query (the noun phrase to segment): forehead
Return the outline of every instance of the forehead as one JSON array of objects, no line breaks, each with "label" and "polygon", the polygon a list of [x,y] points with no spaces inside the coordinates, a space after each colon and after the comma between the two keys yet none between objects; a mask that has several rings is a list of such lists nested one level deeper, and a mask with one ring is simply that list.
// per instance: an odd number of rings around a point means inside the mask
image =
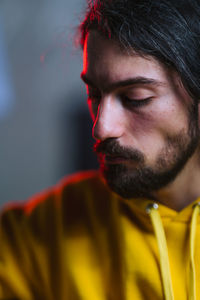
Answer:
[{"label": "forehead", "polygon": [[167,70],[157,61],[151,57],[142,57],[132,50],[131,54],[123,50],[122,49],[117,42],[107,39],[102,36],[95,30],[89,32],[86,38],[84,48],[83,74],[88,78],[91,79],[100,85],[104,85],[108,82],[112,82],[126,80],[127,78],[140,77],[151,78],[164,83],[168,82],[169,75]]}]

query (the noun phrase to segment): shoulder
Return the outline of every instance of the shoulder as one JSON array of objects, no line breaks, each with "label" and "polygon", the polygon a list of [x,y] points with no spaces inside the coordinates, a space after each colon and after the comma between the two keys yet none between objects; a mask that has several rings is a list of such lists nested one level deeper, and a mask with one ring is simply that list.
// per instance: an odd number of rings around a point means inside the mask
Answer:
[{"label": "shoulder", "polygon": [[0,223],[0,299],[1,297],[1,286],[12,295],[19,294],[19,285],[21,295],[20,299],[31,299],[32,289],[36,295],[46,293],[49,288],[46,282],[58,282],[59,285],[58,290],[62,290],[62,284],[71,291],[71,281],[67,282],[62,280],[64,280],[73,274],[76,281],[80,282],[80,276],[76,277],[77,266],[89,271],[89,275],[93,280],[93,274],[90,270],[96,271],[97,266],[102,264],[101,254],[105,253],[105,249],[111,249],[114,247],[108,246],[112,241],[116,242],[117,227],[112,224],[117,224],[115,200],[114,194],[110,191],[98,172],[87,172],[73,175],[65,178],[55,186],[33,197],[23,204],[19,205],[10,205],[4,208],[1,214]]},{"label": "shoulder", "polygon": [[37,231],[42,229],[47,224],[52,224],[52,225],[60,219],[62,223],[62,226],[67,226],[80,223],[85,222],[88,217],[88,214],[92,212],[93,215],[105,216],[106,210],[108,210],[109,202],[108,198],[112,197],[112,193],[107,186],[98,171],[88,171],[74,174],[63,179],[56,185],[45,191],[32,197],[22,204],[9,204],[4,207],[1,213],[1,226],[4,230],[9,231],[11,227],[20,227],[21,225],[30,227]]}]

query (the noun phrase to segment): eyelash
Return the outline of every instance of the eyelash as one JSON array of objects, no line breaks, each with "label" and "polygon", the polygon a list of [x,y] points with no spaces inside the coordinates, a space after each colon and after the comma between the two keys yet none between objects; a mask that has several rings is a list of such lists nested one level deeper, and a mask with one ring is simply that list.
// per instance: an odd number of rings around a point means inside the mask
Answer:
[{"label": "eyelash", "polygon": [[[152,99],[152,97],[144,98],[145,99],[136,100],[129,98],[125,96],[121,96],[122,99],[125,104],[135,108],[144,106],[148,104]],[[101,97],[102,96],[89,95],[87,99],[93,103],[97,103],[96,104],[100,101]]]},{"label": "eyelash", "polygon": [[125,103],[133,107],[139,107],[147,105],[152,99],[152,97],[150,97],[138,100],[131,99],[125,96],[123,96],[123,99]]}]

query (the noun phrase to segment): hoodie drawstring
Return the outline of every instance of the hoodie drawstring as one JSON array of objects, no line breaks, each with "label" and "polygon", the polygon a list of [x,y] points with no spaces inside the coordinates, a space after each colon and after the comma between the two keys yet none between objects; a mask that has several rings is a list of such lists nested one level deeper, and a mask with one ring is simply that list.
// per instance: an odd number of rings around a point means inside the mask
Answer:
[{"label": "hoodie drawstring", "polygon": [[[166,300],[172,300],[174,299],[170,269],[168,254],[167,244],[165,234],[162,223],[160,215],[158,211],[158,204],[154,203],[147,206],[146,210],[150,217],[153,227],[155,234],[157,240],[160,258],[161,274],[163,285],[164,294]],[[190,259],[189,282],[189,300],[196,300],[196,278],[195,269],[194,256],[195,240],[197,220],[198,216],[200,212],[200,202],[194,205],[193,210],[191,221],[190,238]]]},{"label": "hoodie drawstring", "polygon": [[190,261],[189,280],[189,299],[191,300],[195,300],[196,298],[196,278],[195,269],[194,256],[195,240],[196,230],[197,218],[200,212],[200,203],[197,203],[193,208],[193,212],[191,221],[190,238]]},{"label": "hoodie drawstring", "polygon": [[154,204],[148,206],[147,208],[147,212],[150,216],[151,220],[154,230],[158,245],[159,252],[160,258],[161,275],[163,284],[163,288],[165,297],[166,300],[174,300],[171,277],[170,272],[170,268],[168,255],[167,244],[163,227],[161,219],[158,210],[158,206],[155,202]]}]

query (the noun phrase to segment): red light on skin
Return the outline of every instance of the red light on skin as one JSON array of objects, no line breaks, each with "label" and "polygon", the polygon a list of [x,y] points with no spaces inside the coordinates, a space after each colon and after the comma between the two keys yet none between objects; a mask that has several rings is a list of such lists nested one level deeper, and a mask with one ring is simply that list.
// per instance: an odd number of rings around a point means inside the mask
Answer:
[{"label": "red light on skin", "polygon": [[[84,45],[83,58],[83,69],[82,74],[86,74],[88,67],[88,51],[86,50],[87,46],[87,45],[86,41]],[[85,40],[87,40],[86,38]]]}]

